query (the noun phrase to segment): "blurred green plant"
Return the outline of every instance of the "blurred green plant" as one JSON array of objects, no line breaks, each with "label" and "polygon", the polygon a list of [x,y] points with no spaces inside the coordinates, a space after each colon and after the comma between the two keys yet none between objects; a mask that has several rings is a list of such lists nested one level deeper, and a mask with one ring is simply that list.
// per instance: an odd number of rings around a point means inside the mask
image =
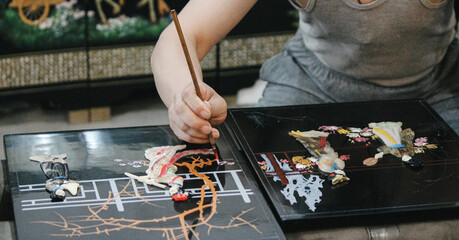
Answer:
[{"label": "blurred green plant", "polygon": [[20,18],[17,11],[13,9],[6,9],[3,19],[0,19],[1,30],[0,30],[4,40],[9,42],[13,47],[22,52],[27,51],[50,49],[70,47],[75,47],[84,46],[84,25],[80,26],[79,24],[72,24],[62,29],[62,36],[56,36],[51,29],[41,29],[37,26],[29,26],[23,23]]},{"label": "blurred green plant", "polygon": [[[72,48],[84,47],[88,44],[91,46],[145,42],[151,42],[157,40],[160,34],[167,26],[171,21],[171,17],[161,18],[157,24],[153,25],[147,20],[140,17],[128,17],[124,15],[109,19],[106,25],[101,24],[92,11],[85,12],[77,7],[76,0],[70,0],[59,4],[52,8],[48,17],[45,21],[36,26],[30,26],[23,23],[20,18],[17,9],[7,9],[5,5],[0,3],[0,35],[4,43],[15,49],[1,49],[0,53],[11,53]],[[88,35],[86,37],[86,25]]]},{"label": "blurred green plant", "polygon": [[98,22],[95,18],[89,18],[89,40],[92,45],[102,45],[120,43],[150,42],[158,39],[159,36],[164,29],[168,26],[171,21],[171,18],[161,18],[156,25],[152,25],[148,20],[138,17],[128,17],[124,15],[117,16],[119,17],[109,19],[107,24],[96,23]]}]

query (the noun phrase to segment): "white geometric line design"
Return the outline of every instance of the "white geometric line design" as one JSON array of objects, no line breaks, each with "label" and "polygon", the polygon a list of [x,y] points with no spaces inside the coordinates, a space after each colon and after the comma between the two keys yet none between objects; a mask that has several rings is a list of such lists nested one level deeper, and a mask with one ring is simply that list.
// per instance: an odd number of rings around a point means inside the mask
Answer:
[{"label": "white geometric line design", "polygon": [[96,196],[96,199],[100,199],[100,197],[99,192],[97,186],[95,182],[92,182],[93,188],[93,190]]},{"label": "white geometric line design", "polygon": [[[50,198],[46,198],[22,200],[21,204],[23,211],[27,211],[47,209],[65,208],[74,207],[103,205],[107,203],[108,197],[101,198],[98,184],[109,184],[107,185],[100,185],[100,187],[104,186],[108,188],[112,193],[113,202],[109,202],[110,205],[116,205],[117,210],[120,212],[124,211],[124,204],[141,202],[166,201],[172,200],[168,190],[149,190],[149,186],[144,183],[139,185],[137,181],[131,181],[132,189],[128,190],[134,192],[136,196],[120,196],[119,194],[117,182],[122,181],[125,183],[131,179],[128,177],[120,178],[98,179],[90,180],[83,180],[79,181],[80,185],[78,196],[73,197],[69,195],[63,202],[51,202]],[[215,177],[213,184],[219,187],[216,192],[219,197],[241,196],[246,203],[250,203],[250,195],[254,194],[251,189],[246,189],[243,185],[238,174],[241,170],[225,170],[227,171],[200,172]],[[32,184],[28,185],[19,185],[19,191],[23,193],[34,192],[41,192],[45,191],[44,184]],[[224,189],[220,179],[219,174],[232,176],[226,180],[233,179],[236,189]],[[200,198],[201,188],[186,188],[193,194],[192,198]],[[185,181],[196,180],[202,180],[189,173],[177,174],[184,177]],[[204,196],[209,199],[213,195],[208,191],[208,187],[203,191],[207,191]],[[139,194],[139,190],[143,191],[142,195]],[[108,191],[102,194],[107,195]]]},{"label": "white geometric line design", "polygon": [[114,196],[116,205],[119,212],[123,212],[124,211],[124,207],[122,203],[121,199],[119,195],[120,195],[117,188],[115,180],[111,179],[108,179],[109,183],[112,190],[113,196]]},{"label": "white geometric line design", "polygon": [[247,194],[245,189],[236,172],[231,172],[231,174],[236,183],[241,194],[245,202],[248,203],[250,202],[250,199]]}]

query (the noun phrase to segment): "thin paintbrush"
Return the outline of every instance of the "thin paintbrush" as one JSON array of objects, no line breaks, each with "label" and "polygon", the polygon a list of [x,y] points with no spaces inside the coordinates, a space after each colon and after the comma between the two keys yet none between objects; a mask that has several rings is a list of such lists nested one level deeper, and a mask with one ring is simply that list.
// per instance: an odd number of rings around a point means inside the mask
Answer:
[{"label": "thin paintbrush", "polygon": [[[182,47],[188,66],[193,82],[196,92],[196,93],[201,100],[204,101],[200,89],[196,75],[188,49],[186,43],[177,15],[175,10],[174,9],[170,11],[173,18],[173,19]],[[216,146],[215,141],[211,132],[208,136],[210,142],[217,161],[219,160],[219,156],[218,155]]]}]

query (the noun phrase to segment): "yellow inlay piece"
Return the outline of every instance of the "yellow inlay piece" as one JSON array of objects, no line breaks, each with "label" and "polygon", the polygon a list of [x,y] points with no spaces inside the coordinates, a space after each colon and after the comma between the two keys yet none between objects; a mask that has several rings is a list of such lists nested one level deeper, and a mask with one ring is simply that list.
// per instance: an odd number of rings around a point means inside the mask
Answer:
[{"label": "yellow inlay piece", "polygon": [[293,132],[303,137],[305,137],[305,136],[301,131],[297,130],[296,132]]},{"label": "yellow inlay piece", "polygon": [[337,130],[339,134],[347,134],[351,132],[342,128],[341,128]]},{"label": "yellow inlay piece", "polygon": [[304,156],[294,156],[292,159],[293,162],[296,163],[303,160],[304,158]]},{"label": "yellow inlay piece", "polygon": [[379,134],[387,138],[392,144],[392,145],[396,145],[397,143],[392,137],[391,135],[384,130],[383,129],[375,128],[374,127],[374,131]]},{"label": "yellow inlay piece", "polygon": [[428,149],[436,149],[439,147],[435,144],[428,144],[424,146]]},{"label": "yellow inlay piece", "polygon": [[299,163],[303,165],[307,165],[311,164],[311,160],[307,159],[304,159],[304,156],[294,156],[292,159],[293,162],[295,163]]}]

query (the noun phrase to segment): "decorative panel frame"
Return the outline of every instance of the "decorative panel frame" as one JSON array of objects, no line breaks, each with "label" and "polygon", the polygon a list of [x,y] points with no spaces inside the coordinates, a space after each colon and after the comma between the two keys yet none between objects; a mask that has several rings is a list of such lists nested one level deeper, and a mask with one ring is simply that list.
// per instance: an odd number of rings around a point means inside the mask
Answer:
[{"label": "decorative panel frame", "polygon": [[[144,76],[151,75],[150,57],[154,48],[154,44],[122,46],[100,48],[80,49],[49,53],[37,53],[30,55],[9,55],[0,57],[0,89],[31,87],[52,84],[62,84],[81,81],[95,81],[111,79]],[[208,55],[202,60],[201,65],[204,71],[218,71],[230,69],[261,66],[263,62],[272,56],[280,52],[285,42],[294,35],[290,33],[285,33],[265,35],[230,37],[221,41],[219,47],[212,48]]]}]

